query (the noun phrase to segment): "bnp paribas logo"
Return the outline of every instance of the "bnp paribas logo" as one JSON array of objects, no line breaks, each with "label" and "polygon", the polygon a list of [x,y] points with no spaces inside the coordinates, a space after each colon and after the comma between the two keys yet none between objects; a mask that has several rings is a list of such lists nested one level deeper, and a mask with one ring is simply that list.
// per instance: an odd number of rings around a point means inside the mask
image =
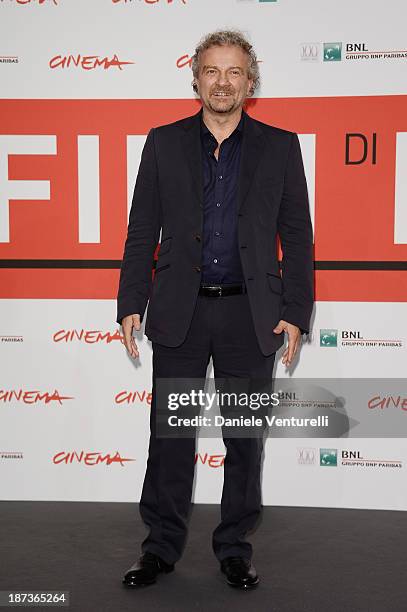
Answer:
[{"label": "bnp paribas logo", "polygon": [[342,57],[341,58],[342,50],[342,42],[330,42],[328,43],[323,43],[323,61],[341,61]]},{"label": "bnp paribas logo", "polygon": [[337,465],[337,449],[332,449],[320,448],[320,466],[331,466],[336,467]]},{"label": "bnp paribas logo", "polygon": [[338,330],[336,329],[320,329],[320,346],[323,347],[337,347],[337,342]]}]

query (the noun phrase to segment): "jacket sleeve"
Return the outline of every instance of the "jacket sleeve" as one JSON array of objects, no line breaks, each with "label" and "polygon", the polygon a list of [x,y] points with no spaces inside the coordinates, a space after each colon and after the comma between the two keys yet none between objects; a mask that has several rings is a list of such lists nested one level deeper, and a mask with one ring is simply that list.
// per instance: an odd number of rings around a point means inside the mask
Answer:
[{"label": "jacket sleeve", "polygon": [[151,289],[154,251],[158,242],[161,226],[161,212],[159,195],[158,178],[154,140],[154,127],[148,133],[142,153],[139,169],[134,190],[129,218],[127,235],[121,267],[117,301],[117,323],[121,324],[123,317],[132,314],[139,314],[142,322]]},{"label": "jacket sleeve", "polygon": [[277,223],[283,254],[282,265],[283,301],[281,319],[298,326],[302,333],[309,333],[310,323],[314,300],[314,277],[313,234],[309,206],[308,193],[299,140],[297,133],[292,133],[291,144],[288,157],[284,181],[284,188]]}]

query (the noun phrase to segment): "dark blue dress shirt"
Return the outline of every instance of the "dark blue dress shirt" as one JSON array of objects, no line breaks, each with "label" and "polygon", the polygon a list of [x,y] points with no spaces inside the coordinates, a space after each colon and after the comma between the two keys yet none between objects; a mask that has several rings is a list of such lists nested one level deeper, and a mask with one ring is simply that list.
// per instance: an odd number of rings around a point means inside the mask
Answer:
[{"label": "dark blue dress shirt", "polygon": [[201,112],[201,128],[203,192],[204,199],[203,216],[202,257],[201,265],[202,271],[201,281],[206,284],[239,283],[244,281],[240,258],[238,243],[238,233],[237,194],[241,147],[241,143],[244,126],[245,114],[242,110],[242,116],[238,125],[232,134],[221,143],[217,161],[214,152],[218,145],[217,140],[204,123]]}]

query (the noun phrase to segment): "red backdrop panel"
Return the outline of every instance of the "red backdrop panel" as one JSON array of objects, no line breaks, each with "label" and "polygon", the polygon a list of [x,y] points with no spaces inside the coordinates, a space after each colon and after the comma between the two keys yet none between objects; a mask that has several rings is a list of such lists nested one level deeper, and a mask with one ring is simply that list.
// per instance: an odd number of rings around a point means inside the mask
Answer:
[{"label": "red backdrop panel", "polygon": [[[57,139],[57,155],[9,155],[9,180],[49,180],[51,185],[51,200],[10,201],[10,243],[0,243],[0,260],[30,260],[121,260],[127,224],[127,174],[126,135],[146,134],[150,127],[167,123],[197,112],[200,106],[193,100],[0,100],[0,134],[55,135]],[[318,269],[318,262],[388,262],[407,260],[407,245],[394,245],[394,219],[396,132],[407,132],[406,96],[364,97],[262,99],[251,101],[248,111],[252,116],[267,123],[298,132],[316,134],[316,184],[315,221],[316,299],[347,301],[405,301],[407,296],[406,270],[342,270]],[[116,298],[119,269],[19,268],[3,267],[0,271],[0,298]],[[100,244],[79,244],[78,239],[78,203],[77,136],[87,134],[98,135],[100,147]],[[363,164],[345,165],[346,135],[350,133],[360,133],[366,137],[369,147],[367,159]],[[361,140],[354,139],[350,146],[351,157],[358,158],[361,153]],[[376,134],[376,163],[371,163],[373,134]]]}]

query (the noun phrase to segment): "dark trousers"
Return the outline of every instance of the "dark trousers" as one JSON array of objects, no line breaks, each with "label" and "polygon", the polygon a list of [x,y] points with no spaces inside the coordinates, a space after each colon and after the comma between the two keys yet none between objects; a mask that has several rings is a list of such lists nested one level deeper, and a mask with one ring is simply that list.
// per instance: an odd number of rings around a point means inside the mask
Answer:
[{"label": "dark trousers", "polygon": [[[215,378],[230,377],[263,378],[271,381],[275,357],[275,353],[265,356],[261,353],[253,325],[247,294],[219,297],[198,296],[193,318],[185,341],[178,348],[167,347],[153,342],[153,380],[148,461],[139,508],[142,519],[151,530],[142,544],[142,552],[149,551],[158,555],[167,563],[174,563],[180,559],[186,542],[188,516],[190,511],[195,463],[195,438],[164,438],[156,435],[155,427],[156,407],[155,378],[205,378],[207,367],[212,355]],[[245,538],[247,532],[255,526],[261,512],[261,457],[263,449],[262,437],[243,438],[222,436],[227,451],[224,463],[224,481],[221,504],[221,521],[213,533],[212,544],[214,552],[219,561],[229,556],[240,556],[250,559],[252,555],[252,546]]]}]

